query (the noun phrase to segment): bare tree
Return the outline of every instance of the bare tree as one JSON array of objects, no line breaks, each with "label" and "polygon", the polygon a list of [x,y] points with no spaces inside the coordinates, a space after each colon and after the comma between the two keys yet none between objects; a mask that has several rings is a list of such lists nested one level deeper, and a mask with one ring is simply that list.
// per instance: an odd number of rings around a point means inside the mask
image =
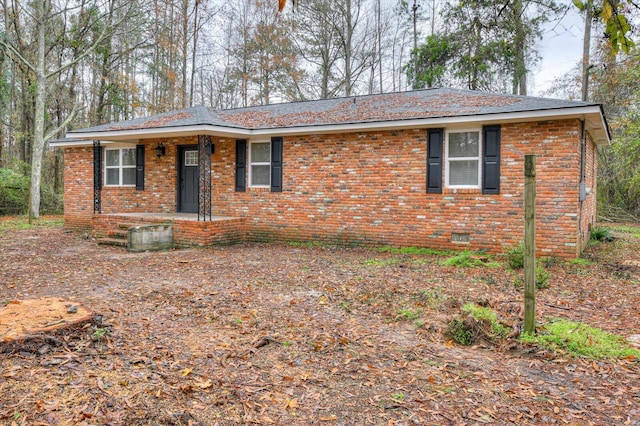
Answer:
[{"label": "bare tree", "polygon": [[[87,40],[84,47],[78,56],[61,65],[50,69],[50,63],[47,59],[52,47],[48,43],[52,39],[51,35],[57,32],[52,24],[60,15],[71,12],[74,8],[66,4],[62,5],[55,4],[50,0],[35,0],[25,5],[14,2],[12,13],[18,15],[25,14],[32,23],[31,44],[36,45],[35,52],[25,51],[22,35],[18,35],[16,41],[5,38],[0,39],[0,46],[11,59],[26,68],[33,77],[34,93],[34,121],[33,142],[31,152],[31,179],[29,209],[29,219],[39,218],[41,170],[42,160],[45,143],[75,117],[73,113],[68,116],[65,121],[55,128],[46,132],[45,121],[45,111],[47,104],[47,93],[51,82],[56,76],[88,56],[128,15],[124,14],[121,20],[112,26],[106,26],[91,39]],[[117,5],[112,1],[100,5],[110,14]],[[88,25],[93,27],[104,17],[104,13],[94,19],[89,18]]]}]

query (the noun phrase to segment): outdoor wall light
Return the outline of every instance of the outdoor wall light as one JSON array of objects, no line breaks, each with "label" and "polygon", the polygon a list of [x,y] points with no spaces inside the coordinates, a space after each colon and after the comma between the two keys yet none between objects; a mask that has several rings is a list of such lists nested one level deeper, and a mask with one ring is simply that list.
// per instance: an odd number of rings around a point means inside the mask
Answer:
[{"label": "outdoor wall light", "polygon": [[165,146],[161,143],[159,143],[155,149],[155,154],[156,152],[157,157],[161,157],[165,155]]}]

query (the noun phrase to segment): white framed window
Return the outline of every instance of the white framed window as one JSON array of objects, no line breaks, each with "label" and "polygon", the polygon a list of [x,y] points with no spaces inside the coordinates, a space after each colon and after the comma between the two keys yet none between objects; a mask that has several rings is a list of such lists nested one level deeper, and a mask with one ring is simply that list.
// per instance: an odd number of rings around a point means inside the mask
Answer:
[{"label": "white framed window", "polygon": [[466,130],[464,131],[447,131],[446,157],[447,155],[446,172],[445,174],[447,187],[456,188],[480,188],[481,184],[481,130]]},{"label": "white framed window", "polygon": [[136,148],[107,148],[105,151],[105,185],[110,186],[136,186]]},{"label": "white framed window", "polygon": [[251,187],[269,187],[271,183],[271,142],[251,142],[249,152],[249,181]]}]

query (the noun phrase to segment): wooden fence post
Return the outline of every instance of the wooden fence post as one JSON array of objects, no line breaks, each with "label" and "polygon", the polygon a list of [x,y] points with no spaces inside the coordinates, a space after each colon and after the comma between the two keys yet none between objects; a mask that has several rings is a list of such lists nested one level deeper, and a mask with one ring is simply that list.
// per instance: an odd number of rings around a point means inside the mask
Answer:
[{"label": "wooden fence post", "polygon": [[524,170],[525,182],[525,219],[524,242],[524,333],[535,334],[535,320],[536,262],[535,257],[536,253],[535,234],[535,208],[536,186],[536,155],[525,155],[525,166]]}]

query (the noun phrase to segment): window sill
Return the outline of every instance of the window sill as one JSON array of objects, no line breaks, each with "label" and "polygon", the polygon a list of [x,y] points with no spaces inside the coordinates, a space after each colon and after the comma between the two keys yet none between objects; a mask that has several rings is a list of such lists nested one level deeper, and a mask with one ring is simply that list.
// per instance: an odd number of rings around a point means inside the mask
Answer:
[{"label": "window sill", "polygon": [[482,192],[481,188],[443,188],[443,194],[472,194],[470,195],[482,194]]}]

